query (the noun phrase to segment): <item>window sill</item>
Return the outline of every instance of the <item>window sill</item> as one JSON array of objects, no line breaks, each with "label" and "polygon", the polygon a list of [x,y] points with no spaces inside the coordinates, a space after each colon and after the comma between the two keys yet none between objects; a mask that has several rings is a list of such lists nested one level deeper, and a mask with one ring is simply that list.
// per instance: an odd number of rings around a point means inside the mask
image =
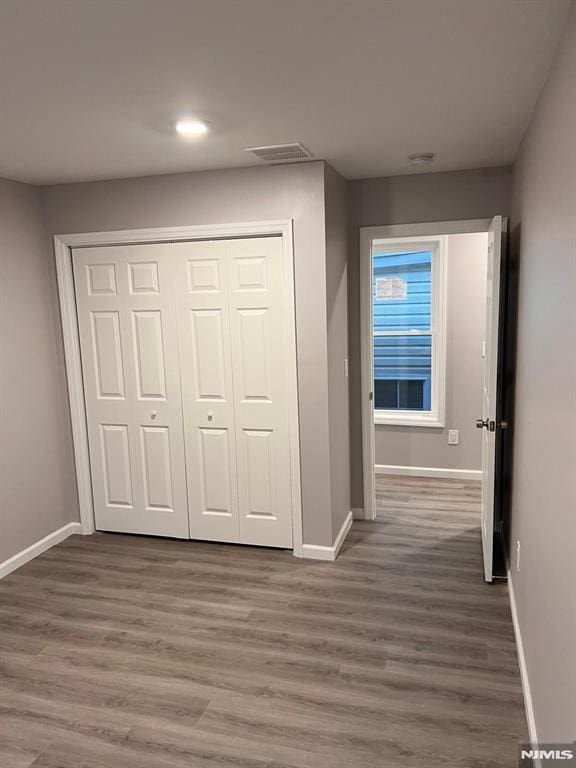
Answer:
[{"label": "window sill", "polygon": [[444,420],[438,417],[438,415],[430,413],[422,414],[417,414],[407,411],[399,411],[394,413],[374,411],[374,425],[400,426],[444,428]]}]

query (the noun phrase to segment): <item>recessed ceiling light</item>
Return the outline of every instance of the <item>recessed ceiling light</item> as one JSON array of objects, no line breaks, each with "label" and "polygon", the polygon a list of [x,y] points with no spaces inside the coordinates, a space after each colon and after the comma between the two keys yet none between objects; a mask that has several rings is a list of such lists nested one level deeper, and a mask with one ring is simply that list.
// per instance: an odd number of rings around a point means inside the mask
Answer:
[{"label": "recessed ceiling light", "polygon": [[205,134],[208,130],[208,125],[202,121],[190,118],[183,118],[175,122],[175,129],[178,134],[185,136],[199,136]]},{"label": "recessed ceiling light", "polygon": [[409,160],[412,166],[417,167],[430,167],[434,163],[435,155],[434,153],[415,153],[410,155],[409,156]]}]

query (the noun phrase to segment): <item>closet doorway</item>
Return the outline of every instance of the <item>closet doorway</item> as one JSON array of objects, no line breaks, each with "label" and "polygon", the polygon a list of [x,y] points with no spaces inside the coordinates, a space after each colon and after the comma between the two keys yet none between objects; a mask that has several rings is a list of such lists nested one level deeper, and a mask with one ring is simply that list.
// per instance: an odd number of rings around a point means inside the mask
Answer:
[{"label": "closet doorway", "polygon": [[[289,223],[254,225],[243,237],[202,237],[203,228],[187,228],[168,240],[161,233],[115,233],[55,238],[84,531],[99,530],[249,544],[301,550],[301,524],[292,251]],[[218,234],[235,235],[237,228],[220,228]],[[86,480],[90,482],[90,505],[87,498]],[[74,408],[83,404],[83,415]]]}]

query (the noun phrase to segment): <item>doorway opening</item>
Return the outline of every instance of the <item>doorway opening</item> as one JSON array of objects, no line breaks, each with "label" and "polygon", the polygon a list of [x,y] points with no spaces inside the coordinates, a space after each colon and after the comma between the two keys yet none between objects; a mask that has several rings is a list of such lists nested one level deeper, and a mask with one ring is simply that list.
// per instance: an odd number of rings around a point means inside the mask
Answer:
[{"label": "doorway opening", "polygon": [[481,529],[485,580],[492,581],[499,533],[499,481],[502,456],[500,435],[507,424],[502,416],[501,389],[502,314],[505,220],[498,216],[492,220],[366,228],[361,231],[361,276],[364,518],[385,521],[389,530],[410,531],[410,515],[415,525],[461,526],[468,520],[471,530]]}]

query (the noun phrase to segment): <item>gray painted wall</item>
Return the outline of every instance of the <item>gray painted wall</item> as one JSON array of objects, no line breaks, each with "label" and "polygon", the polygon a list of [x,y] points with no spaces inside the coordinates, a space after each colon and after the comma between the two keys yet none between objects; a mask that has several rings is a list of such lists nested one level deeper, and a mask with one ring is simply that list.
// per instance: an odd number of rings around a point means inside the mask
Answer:
[{"label": "gray painted wall", "polygon": [[539,739],[572,741],[576,736],[576,332],[575,309],[576,273],[576,30],[576,6],[573,6],[561,45],[515,165],[512,221],[513,241],[520,244],[519,325],[518,339],[512,520],[512,553],[516,539],[521,542],[521,571],[517,572],[513,555],[512,577]]},{"label": "gray painted wall", "polygon": [[349,317],[351,475],[351,502],[353,507],[361,507],[363,503],[360,372],[359,269],[359,227],[370,226],[483,218],[500,214],[509,216],[511,187],[511,168],[493,168],[468,171],[411,175],[376,179],[359,180],[350,182],[349,219],[351,248],[348,267]]},{"label": "gray painted wall", "polygon": [[347,181],[329,166],[325,164],[325,221],[326,243],[326,297],[328,348],[328,403],[329,409],[330,465],[332,515],[332,539],[337,536],[350,509],[349,402],[348,379],[345,375],[345,362],[348,357],[347,262],[348,254],[347,195]]},{"label": "gray painted wall", "polygon": [[[375,425],[375,464],[475,470],[481,470],[482,460],[481,451],[482,447],[481,432],[475,428],[475,419],[482,417],[483,363],[481,353],[485,330],[487,234],[448,235],[447,256],[447,333],[446,356],[446,411],[445,428]],[[460,441],[458,446],[448,445],[448,429],[459,429]]]},{"label": "gray painted wall", "polygon": [[0,453],[0,563],[78,517],[65,384],[59,342],[58,307],[52,261],[49,256],[42,222],[39,191],[27,185],[0,180],[0,352],[1,365],[0,392],[2,434]]},{"label": "gray painted wall", "polygon": [[324,163],[313,163],[158,176],[134,179],[50,186],[42,189],[46,224],[49,234],[283,219],[294,219],[294,231],[297,336],[304,543],[328,546],[332,544],[331,480],[329,443],[330,435],[328,392],[328,358],[324,200]]},{"label": "gray painted wall", "polygon": [[[346,433],[350,430],[352,453],[352,482],[355,488],[354,506],[361,506],[360,412],[358,395],[359,359],[357,248],[349,248],[350,261],[346,280],[344,195],[352,190],[348,201],[352,215],[348,235],[357,244],[358,226],[367,224],[480,217],[506,211],[509,174],[503,169],[451,174],[437,174],[348,183],[321,162],[300,165],[254,168],[46,187],[41,190],[47,234],[285,218],[294,219],[296,301],[304,524],[304,542],[330,546],[350,505],[348,489]],[[59,399],[51,417],[59,424],[51,445],[61,480],[60,490],[67,503],[66,521],[76,517],[76,498],[63,357],[57,312],[57,297],[51,243],[45,239],[42,264],[44,295],[35,311],[49,313],[51,324],[42,323],[42,333],[53,332],[53,353],[47,375],[53,376],[52,385]],[[347,382],[341,377],[346,348],[346,288],[349,292],[348,311],[350,318],[350,421],[348,425],[344,403]],[[29,239],[42,236],[37,207],[37,191],[16,184],[22,195],[36,199],[34,225],[21,225]]]}]

